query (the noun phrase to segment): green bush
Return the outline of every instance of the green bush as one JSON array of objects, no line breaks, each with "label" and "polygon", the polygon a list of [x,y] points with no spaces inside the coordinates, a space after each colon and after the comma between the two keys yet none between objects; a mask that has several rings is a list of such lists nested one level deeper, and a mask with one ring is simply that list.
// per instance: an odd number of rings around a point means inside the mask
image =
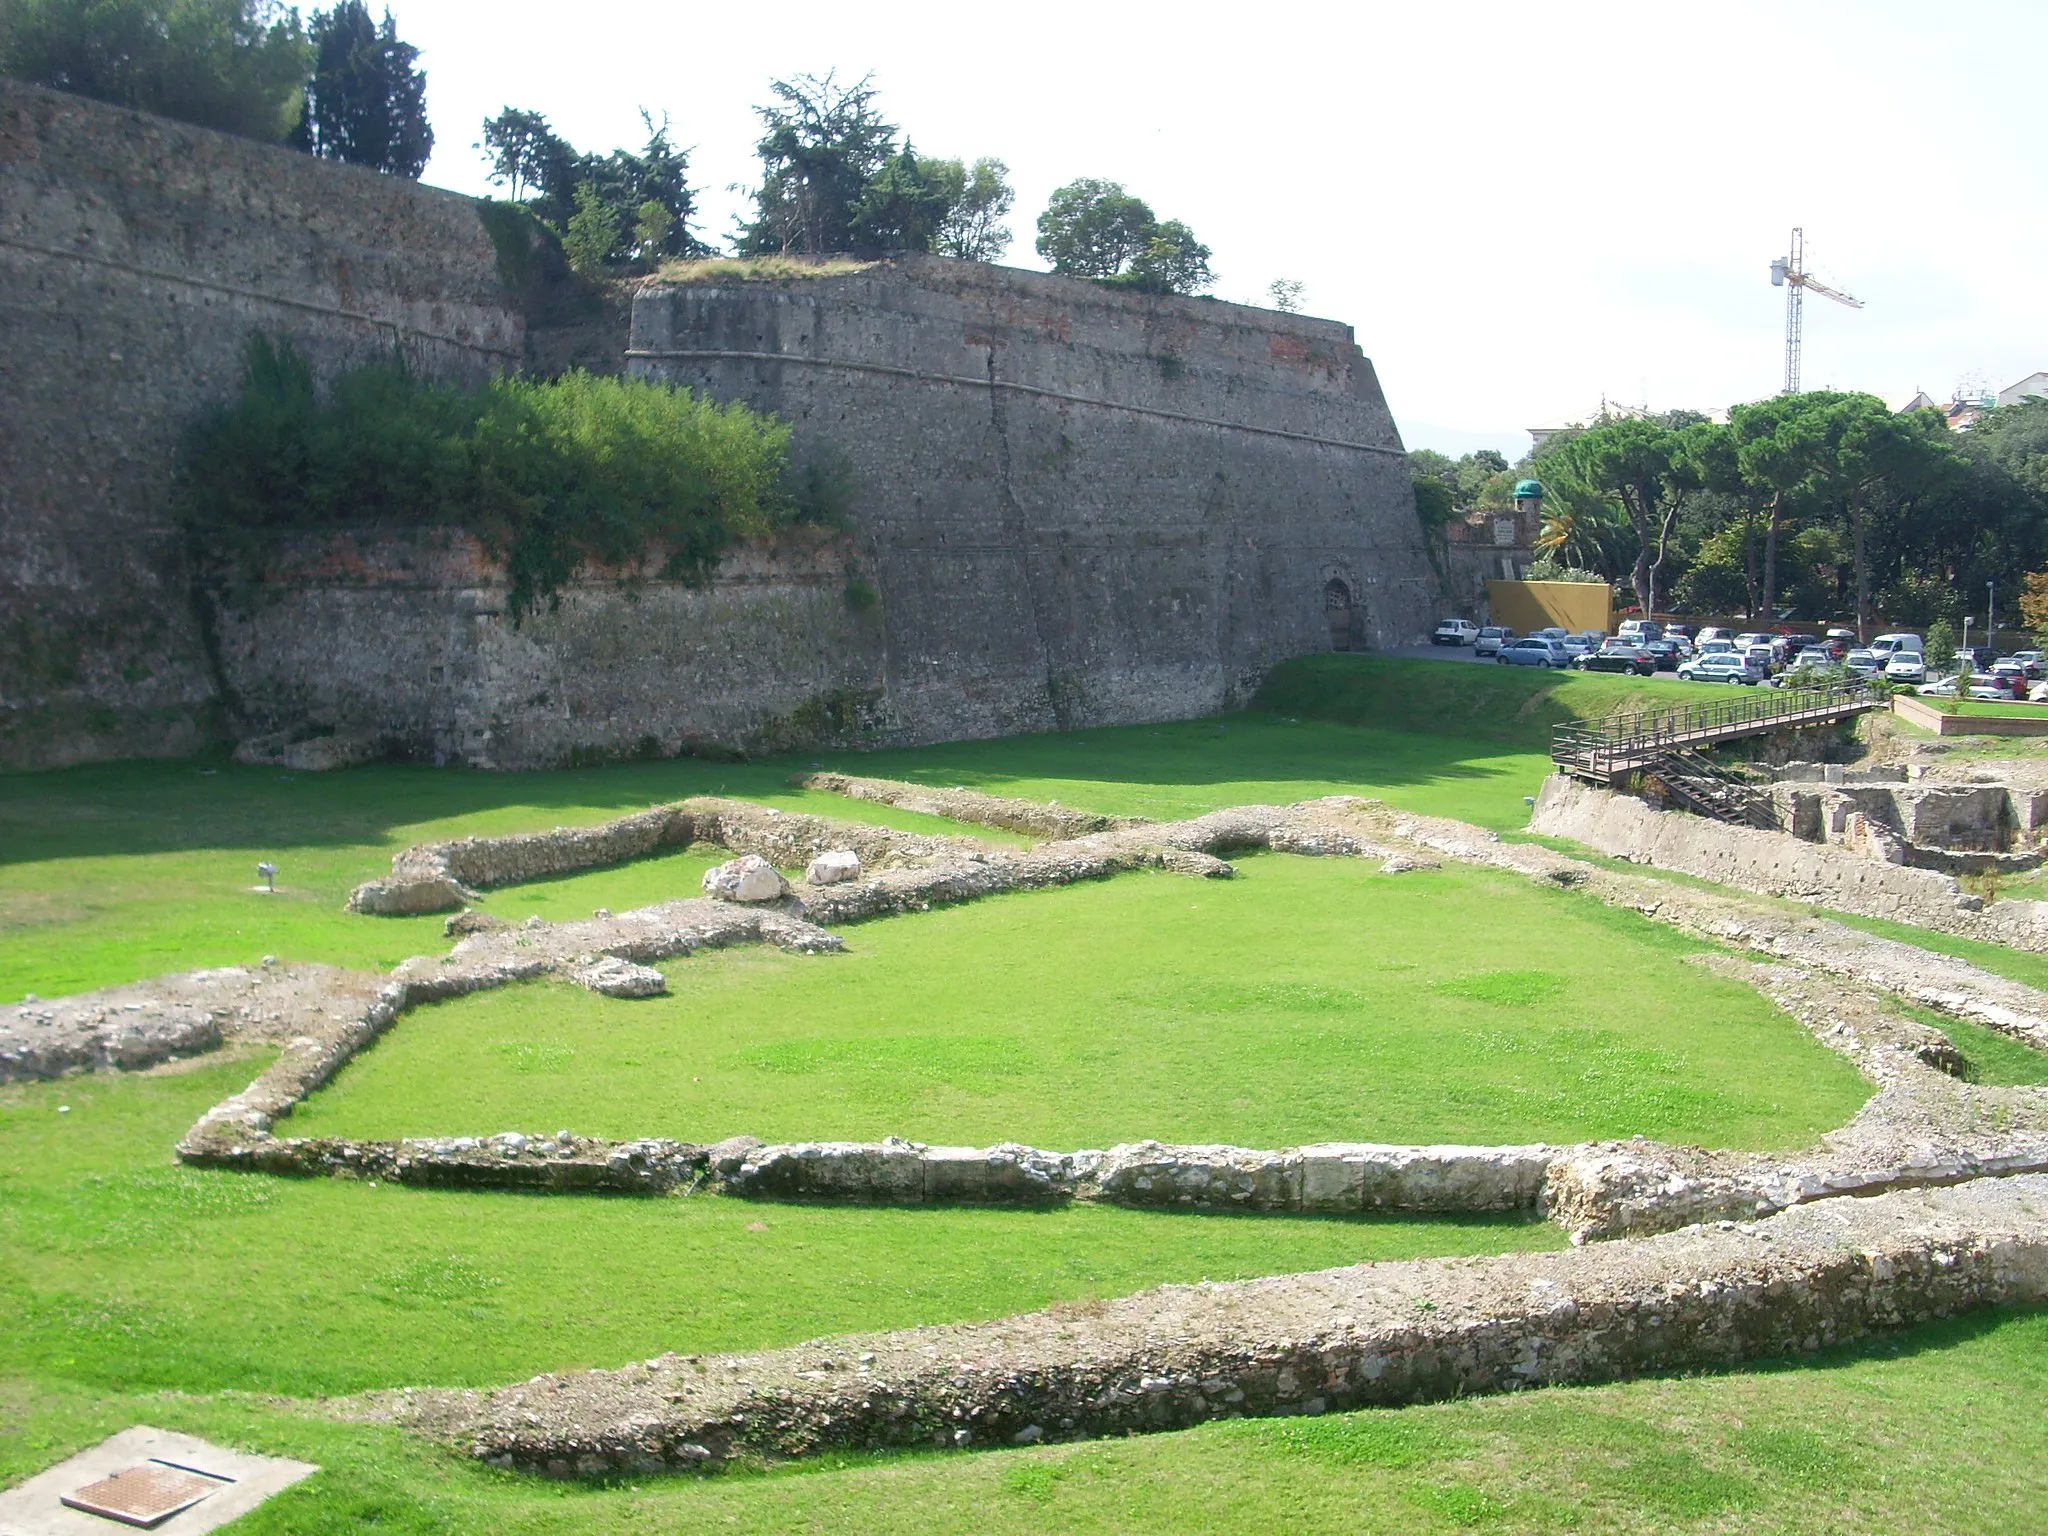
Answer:
[{"label": "green bush", "polygon": [[461,527],[507,564],[515,616],[549,602],[585,562],[637,575],[658,550],[663,576],[695,582],[706,578],[731,543],[798,522],[833,522],[846,491],[845,475],[792,465],[787,424],[737,403],[722,406],[667,384],[574,372],[547,382],[510,378],[468,388],[420,378],[396,358],[344,372],[321,394],[303,357],[259,335],[249,341],[239,398],[198,420],[185,436],[173,500],[202,557],[248,556],[275,534],[370,524]]}]

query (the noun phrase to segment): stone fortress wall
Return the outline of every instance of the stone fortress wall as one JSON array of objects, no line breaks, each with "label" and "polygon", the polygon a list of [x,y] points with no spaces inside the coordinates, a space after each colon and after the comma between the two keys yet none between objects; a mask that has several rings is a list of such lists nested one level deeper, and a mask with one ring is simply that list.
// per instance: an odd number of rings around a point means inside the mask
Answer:
[{"label": "stone fortress wall", "polygon": [[886,734],[929,739],[1195,716],[1244,699],[1268,665],[1305,651],[1415,643],[1431,623],[1436,590],[1413,510],[1404,451],[1371,366],[1346,325],[1203,300],[1151,298],[1044,275],[925,257],[813,280],[772,284],[711,281],[643,289],[634,305],[630,368],[779,413],[812,445],[846,454],[854,473],[855,509],[884,599]]},{"label": "stone fortress wall", "polygon": [[[191,751],[209,737],[342,738],[355,749],[518,768],[622,755],[847,741],[903,742],[1195,715],[1242,699],[1269,664],[1305,651],[1407,643],[1426,630],[1434,591],[1399,440],[1370,366],[1343,325],[1209,301],[1146,297],[1052,277],[920,257],[819,279],[654,286],[594,316],[541,316],[518,262],[502,262],[474,200],[40,89],[0,81],[0,767]],[[735,551],[707,588],[584,572],[554,612],[513,624],[501,575],[470,540],[363,530],[279,548],[255,595],[200,612],[166,500],[176,435],[199,410],[230,395],[252,330],[291,339],[323,373],[398,347],[424,371],[466,377],[569,357],[676,380],[787,415],[801,453],[843,456],[853,470],[854,534]]]},{"label": "stone fortress wall", "polygon": [[494,250],[471,199],[67,95],[0,79],[0,765],[24,767],[87,759],[193,751],[209,734],[220,690],[190,598],[183,549],[166,511],[167,485],[177,433],[202,408],[231,394],[252,329],[290,338],[322,372],[398,348],[429,372],[474,377],[519,364],[526,328],[517,300],[499,283]]}]

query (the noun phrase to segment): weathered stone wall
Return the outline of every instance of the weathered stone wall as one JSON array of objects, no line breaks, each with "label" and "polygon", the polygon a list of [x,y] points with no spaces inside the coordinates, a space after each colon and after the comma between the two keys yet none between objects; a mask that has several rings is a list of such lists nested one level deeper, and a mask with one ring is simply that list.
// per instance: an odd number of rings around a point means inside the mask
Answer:
[{"label": "weathered stone wall", "polygon": [[849,602],[849,545],[837,537],[735,549],[702,588],[671,581],[620,581],[587,571],[553,609],[513,619],[503,574],[466,535],[378,537],[369,533],[301,542],[277,553],[258,592],[223,603],[216,620],[222,673],[248,735],[311,729],[381,737],[386,749],[409,756],[512,768],[730,747],[765,748],[863,740],[883,691],[882,632],[876,611]]},{"label": "weathered stone wall", "polygon": [[1763,1221],[1695,1226],[1656,1238],[1548,1253],[1392,1262],[1231,1283],[1167,1286],[1125,1298],[978,1323],[848,1336],[738,1357],[662,1356],[621,1369],[541,1378],[488,1392],[449,1389],[380,1394],[373,1409],[497,1464],[561,1476],[650,1473],[664,1467],[714,1467],[738,1455],[800,1455],[847,1446],[987,1447],[1175,1429],[1222,1417],[1323,1412],[1687,1369],[1708,1369],[1803,1351],[1984,1306],[2036,1304],[2048,1295],[2048,1179],[2038,1175],[1798,1207]]},{"label": "weathered stone wall", "polygon": [[1244,698],[1271,663],[1303,652],[1412,643],[1431,621],[1435,587],[1417,525],[1403,450],[1372,369],[1345,325],[1203,300],[1148,297],[1039,274],[924,257],[829,277],[773,282],[717,281],[644,289],[634,304],[632,368],[779,413],[794,424],[800,452],[843,454],[853,470],[853,507],[882,600],[886,645],[885,737],[924,740],[1200,715]]},{"label": "weathered stone wall", "polygon": [[249,331],[288,337],[322,370],[397,348],[429,372],[476,376],[520,362],[524,320],[498,278],[495,253],[472,200],[394,178],[0,79],[0,766],[37,766],[98,757],[186,752],[201,742],[217,693],[165,501],[175,437],[198,410],[232,391]]},{"label": "weathered stone wall", "polygon": [[[1429,624],[1434,598],[1400,443],[1371,368],[1344,325],[1205,301],[1144,297],[1059,278],[923,257],[811,281],[713,283],[647,290],[633,302],[629,351],[622,304],[556,305],[524,256],[502,264],[472,199],[47,91],[0,83],[0,767],[189,750],[222,724],[240,738],[330,735],[488,766],[523,767],[613,755],[860,739],[901,742],[1201,714],[1245,697],[1267,665],[1297,653],[1408,642]],[[281,550],[257,601],[199,614],[166,504],[175,441],[186,422],[231,391],[252,330],[290,338],[323,373],[397,346],[425,371],[469,377],[516,365],[627,366],[786,414],[804,454],[845,456],[861,542],[736,553],[706,589],[585,573],[555,610],[513,626],[501,577],[465,541],[357,537]]]},{"label": "weathered stone wall", "polygon": [[1877,859],[1831,844],[1809,843],[1791,835],[1733,826],[1687,813],[1660,811],[1631,796],[1582,785],[1563,775],[1551,775],[1539,796],[1529,827],[1538,834],[1570,838],[1606,854],[1715,881],[1750,891],[1809,902],[1834,910],[1896,921],[2031,950],[2048,951],[2048,903],[2023,900],[1998,901],[1987,907],[1981,897],[1964,892],[1954,876]]}]

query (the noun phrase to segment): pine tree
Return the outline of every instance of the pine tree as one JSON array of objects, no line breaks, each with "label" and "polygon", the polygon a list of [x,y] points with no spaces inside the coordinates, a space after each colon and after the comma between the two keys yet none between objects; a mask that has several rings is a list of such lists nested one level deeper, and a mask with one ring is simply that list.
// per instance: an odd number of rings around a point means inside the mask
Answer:
[{"label": "pine tree", "polygon": [[304,113],[291,143],[315,155],[417,180],[431,155],[434,137],[425,113],[425,73],[415,67],[419,50],[399,40],[388,8],[380,25],[373,21],[363,0],[340,0],[330,11],[314,13],[308,31],[317,51],[314,73],[307,87]]}]

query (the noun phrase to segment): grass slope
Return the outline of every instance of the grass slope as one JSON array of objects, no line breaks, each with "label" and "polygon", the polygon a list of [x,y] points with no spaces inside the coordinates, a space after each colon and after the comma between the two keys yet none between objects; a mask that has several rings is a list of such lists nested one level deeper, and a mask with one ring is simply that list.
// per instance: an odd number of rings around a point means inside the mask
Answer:
[{"label": "grass slope", "polygon": [[1491,871],[1453,867],[1390,878],[1358,862],[1266,855],[1241,859],[1239,879],[1211,883],[1157,872],[849,926],[849,954],[811,958],[755,948],[670,963],[671,997],[628,1003],[553,984],[507,988],[416,1012],[293,1116],[294,1132],[369,1137],[553,1129],[711,1141],[744,1132],[772,1139],[912,1137],[973,1145],[1011,1138],[1063,1149],[1144,1138],[1273,1146],[1323,1140],[1514,1142],[1645,1136],[1720,1146],[1796,1146],[1849,1120],[1869,1088],[1755,991],[1681,961],[1705,945],[1631,914]]},{"label": "grass slope", "polygon": [[1709,701],[1719,696],[1712,689],[1663,676],[1645,679],[1619,674],[1478,665],[1464,661],[1435,662],[1367,655],[1331,654],[1298,658],[1272,669],[1254,700],[1255,709],[1341,724],[1505,743],[1548,755],[1551,727],[1568,721]]}]

